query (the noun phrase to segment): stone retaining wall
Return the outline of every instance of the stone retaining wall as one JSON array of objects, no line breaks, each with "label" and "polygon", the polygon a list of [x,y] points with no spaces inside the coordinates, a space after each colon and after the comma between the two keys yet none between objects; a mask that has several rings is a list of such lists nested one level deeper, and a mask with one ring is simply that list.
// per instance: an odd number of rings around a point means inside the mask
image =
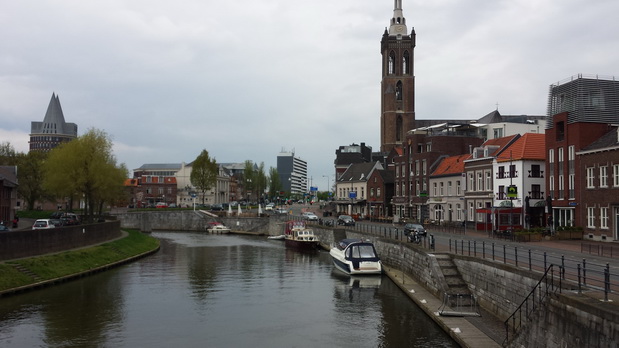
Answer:
[{"label": "stone retaining wall", "polygon": [[120,221],[111,221],[102,223],[88,224],[73,226],[66,226],[52,229],[32,230],[22,230],[0,233],[0,260],[7,260],[34,256],[77,248],[100,243],[117,238],[121,236]]}]

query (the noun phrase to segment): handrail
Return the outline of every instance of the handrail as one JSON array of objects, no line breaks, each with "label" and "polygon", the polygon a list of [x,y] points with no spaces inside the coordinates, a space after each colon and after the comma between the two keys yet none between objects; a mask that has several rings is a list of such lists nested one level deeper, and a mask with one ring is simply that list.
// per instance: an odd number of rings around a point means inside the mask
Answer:
[{"label": "handrail", "polygon": [[[559,284],[555,286],[554,264],[550,264],[537,284],[512,314],[506,319],[504,323],[506,331],[506,336],[502,346],[506,346],[509,341],[510,335],[510,319],[512,323],[511,327],[512,335],[512,339],[522,326],[523,318],[522,313],[524,309],[524,319],[530,318],[530,314],[538,308],[550,294],[554,294],[558,291],[561,292],[562,281],[561,280],[561,266],[557,266],[559,269]],[[531,301],[531,308],[529,308],[529,304]],[[545,290],[543,287],[545,284]],[[537,292],[538,294],[536,299]]]}]

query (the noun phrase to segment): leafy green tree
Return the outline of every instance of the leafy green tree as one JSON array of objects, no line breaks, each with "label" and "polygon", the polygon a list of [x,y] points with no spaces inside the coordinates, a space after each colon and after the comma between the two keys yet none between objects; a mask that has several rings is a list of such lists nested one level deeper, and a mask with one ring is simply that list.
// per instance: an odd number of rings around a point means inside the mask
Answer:
[{"label": "leafy green tree", "polygon": [[17,154],[13,146],[7,141],[0,143],[0,165],[16,165],[17,163],[17,157],[16,159]]},{"label": "leafy green tree", "polygon": [[243,163],[245,164],[244,168],[243,177],[243,186],[245,189],[245,196],[249,201],[250,193],[254,191],[254,187],[257,185],[255,167],[252,161],[247,160]]},{"label": "leafy green tree", "polygon": [[218,166],[215,160],[210,158],[208,151],[204,149],[193,162],[190,178],[190,183],[202,193],[202,203],[205,204],[206,194],[207,191],[216,184],[218,173]]},{"label": "leafy green tree", "polygon": [[256,182],[255,186],[256,194],[256,198],[259,203],[262,201],[262,196],[267,186],[267,178],[264,167],[264,162],[261,162],[256,171],[254,174],[254,178]]},{"label": "leafy green tree", "polygon": [[278,172],[276,168],[272,167],[269,170],[269,190],[268,190],[271,197],[274,197],[279,196],[279,192],[282,191],[282,185],[280,177]]},{"label": "leafy green tree", "polygon": [[87,133],[67,143],[62,144],[49,152],[48,158],[43,165],[44,173],[44,188],[57,197],[71,199],[76,198],[84,200],[87,219],[92,220],[97,213],[101,215],[104,203],[113,203],[116,199],[120,199],[124,181],[128,174],[124,165],[118,166],[112,152],[112,142],[104,131],[90,129]]},{"label": "leafy green tree", "polygon": [[34,210],[35,202],[43,200],[46,195],[43,186],[44,177],[43,166],[47,155],[45,152],[37,151],[31,151],[26,154],[21,153],[17,155],[17,161],[18,167],[17,176],[19,184],[17,189],[18,193],[24,200],[28,210]]}]

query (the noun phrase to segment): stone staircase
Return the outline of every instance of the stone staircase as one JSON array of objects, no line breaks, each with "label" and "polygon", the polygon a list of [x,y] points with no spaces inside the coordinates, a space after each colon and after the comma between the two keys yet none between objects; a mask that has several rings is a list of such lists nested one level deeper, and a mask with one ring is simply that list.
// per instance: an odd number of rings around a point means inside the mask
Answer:
[{"label": "stone staircase", "polygon": [[448,254],[436,254],[436,259],[446,282],[447,289],[443,295],[443,303],[438,313],[443,316],[480,316],[479,309],[476,299],[469,289],[467,283],[465,282],[453,261],[452,256]]},{"label": "stone staircase", "polygon": [[38,282],[42,281],[42,278],[28,269],[19,264],[11,264],[15,269],[21,273],[26,275],[36,282]]}]

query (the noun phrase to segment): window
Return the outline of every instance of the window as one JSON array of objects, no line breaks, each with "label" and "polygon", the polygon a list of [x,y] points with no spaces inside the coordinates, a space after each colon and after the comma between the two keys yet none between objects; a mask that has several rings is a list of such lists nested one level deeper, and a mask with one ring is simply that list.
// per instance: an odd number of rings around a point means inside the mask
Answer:
[{"label": "window", "polygon": [[548,153],[549,171],[549,175],[554,175],[554,149],[550,149]]},{"label": "window", "polygon": [[558,197],[559,199],[563,199],[564,197],[564,177],[563,175],[559,175],[558,180]]},{"label": "window", "polygon": [[505,200],[507,198],[506,195],[505,191],[505,187],[504,185],[500,185],[498,188],[498,199],[501,200]]},{"label": "window", "polygon": [[381,188],[377,188],[377,197],[381,197]]},{"label": "window", "polygon": [[448,183],[447,191],[447,195],[450,196],[452,195],[452,183],[450,180]]},{"label": "window", "polygon": [[505,167],[503,166],[499,166],[498,171],[498,178],[501,179],[506,177],[505,172]]},{"label": "window", "polygon": [[440,191],[440,196],[444,196],[444,183],[442,182],[441,181],[439,185]]},{"label": "window", "polygon": [[395,53],[393,52],[391,52],[389,57],[388,64],[388,74],[391,75],[395,73]]},{"label": "window", "polygon": [[432,149],[431,143],[427,143],[426,146],[426,152],[431,152],[431,147]]},{"label": "window", "polygon": [[426,164],[426,160],[424,160],[426,159],[422,160],[422,174],[425,175],[426,175],[426,171],[427,167]]},{"label": "window", "polygon": [[403,86],[401,81],[398,81],[396,84],[396,100],[402,100],[402,94]]},{"label": "window", "polygon": [[477,190],[479,191],[483,191],[483,177],[481,172],[478,172],[477,175]]},{"label": "window", "polygon": [[600,209],[600,227],[603,229],[607,229],[609,228],[608,223],[609,216],[608,215],[608,209],[607,207],[603,207],[601,208]]},{"label": "window", "polygon": [[600,187],[608,187],[608,185],[607,166],[601,166],[600,169]]},{"label": "window", "polygon": [[575,188],[574,190],[575,184],[575,174],[569,174],[568,177],[568,198],[571,199],[575,199]]},{"label": "window", "polygon": [[541,186],[537,184],[535,184],[531,186],[531,198],[534,199],[543,199],[541,191]]},{"label": "window", "polygon": [[459,203],[457,204],[456,205],[457,221],[462,221],[462,216],[463,212],[461,208],[461,206]]},{"label": "window", "polygon": [[568,148],[568,167],[569,173],[575,173],[575,149],[574,145],[570,145]]},{"label": "window", "polygon": [[474,221],[474,204],[475,203],[471,202],[469,204],[468,219],[466,220]]},{"label": "window", "polygon": [[417,177],[420,173],[420,169],[419,162],[417,159],[415,162],[415,175],[417,175]]},{"label": "window", "polygon": [[400,176],[400,167],[396,165],[395,168],[396,171],[395,176],[398,177]]},{"label": "window", "polygon": [[437,191],[437,183],[433,183],[433,196],[436,197],[438,192]]},{"label": "window", "polygon": [[405,51],[403,57],[402,74],[408,74],[410,69],[409,68],[409,64],[410,58],[409,60],[409,55],[408,51]]},{"label": "window", "polygon": [[618,187],[619,185],[619,166],[618,164],[614,164],[616,165],[613,165],[613,186]]},{"label": "window", "polygon": [[531,165],[531,169],[530,172],[529,177],[539,178],[543,177],[541,174],[540,165],[536,164],[532,164],[534,165]]},{"label": "window", "polygon": [[503,129],[501,128],[494,128],[493,131],[494,139],[503,137]]},{"label": "window", "polygon": [[586,170],[586,176],[587,188],[594,188],[594,167],[587,167]]},{"label": "window", "polygon": [[516,178],[517,176],[516,165],[512,165],[514,164],[510,165],[509,169],[510,171],[509,176],[510,174],[510,178]]},{"label": "window", "polygon": [[563,174],[564,168],[563,169],[564,155],[564,150],[563,148],[559,148],[558,151],[558,170],[560,175]]},{"label": "window", "polygon": [[595,228],[595,218],[594,214],[595,208],[593,207],[588,207],[587,210],[587,227],[590,228]]},{"label": "window", "polygon": [[487,191],[490,191],[492,187],[492,184],[491,171],[486,171],[486,178],[485,187]]},{"label": "window", "polygon": [[562,141],[564,140],[565,132],[565,123],[562,121],[560,121],[556,123],[556,141]]},{"label": "window", "polygon": [[375,197],[374,192],[374,188],[370,188],[370,196],[371,198]]},{"label": "window", "polygon": [[554,176],[550,176],[549,179],[549,185],[550,183],[549,192],[549,196],[552,198],[554,198],[554,193],[555,183]]},{"label": "window", "polygon": [[461,189],[461,185],[460,181],[456,181],[456,195],[459,196],[462,194]]}]

